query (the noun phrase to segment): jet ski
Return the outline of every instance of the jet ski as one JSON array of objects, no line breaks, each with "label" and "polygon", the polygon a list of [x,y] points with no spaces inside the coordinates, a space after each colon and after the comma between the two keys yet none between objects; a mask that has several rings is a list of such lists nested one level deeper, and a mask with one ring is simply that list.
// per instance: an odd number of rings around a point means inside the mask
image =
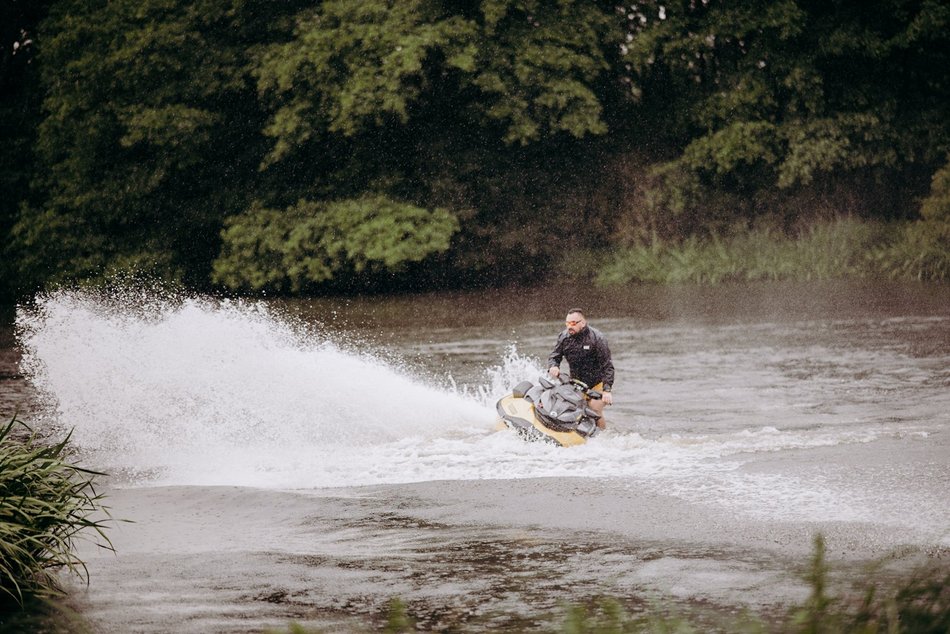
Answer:
[{"label": "jet ski", "polygon": [[526,380],[514,387],[512,393],[501,398],[496,405],[499,418],[497,429],[510,428],[526,440],[547,442],[566,447],[584,444],[600,430],[596,424],[599,415],[587,405],[587,399],[601,399],[603,394],[589,388],[586,384],[563,374],[557,378],[541,376],[536,384]]}]

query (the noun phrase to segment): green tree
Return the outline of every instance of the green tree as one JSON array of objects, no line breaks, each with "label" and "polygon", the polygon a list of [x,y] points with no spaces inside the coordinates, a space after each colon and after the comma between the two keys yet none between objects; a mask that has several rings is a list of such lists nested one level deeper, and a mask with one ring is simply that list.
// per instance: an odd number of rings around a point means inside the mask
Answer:
[{"label": "green tree", "polygon": [[246,70],[248,46],[269,34],[270,3],[235,0],[202,0],[185,3],[172,0],[61,1],[54,3],[42,27],[43,47],[40,55],[44,118],[38,130],[38,174],[34,185],[39,199],[23,210],[13,234],[21,275],[33,284],[102,276],[111,270],[138,269],[201,284],[217,248],[222,218],[245,206],[260,152],[260,119]]},{"label": "green tree", "polygon": [[491,1],[464,3],[417,0],[396,3],[379,0],[362,2],[330,1],[298,13],[291,39],[262,48],[255,72],[261,99],[273,112],[265,131],[274,144],[263,162],[264,173],[292,169],[300,176],[296,184],[270,195],[280,206],[289,204],[288,195],[316,200],[380,191],[427,208],[450,208],[462,223],[452,251],[456,265],[476,279],[487,271],[518,270],[527,258],[542,266],[572,232],[550,232],[549,240],[538,240],[538,232],[567,221],[563,180],[576,180],[578,148],[608,131],[604,106],[613,87],[611,70],[620,34],[612,5],[582,1]]},{"label": "green tree", "polygon": [[33,149],[36,127],[40,119],[41,94],[38,87],[35,58],[37,46],[37,26],[49,9],[50,0],[38,0],[30,2],[7,2],[0,4],[0,305],[12,301],[17,290],[16,269],[14,265],[14,254],[10,248],[10,232],[17,216],[19,207],[28,199],[30,180],[33,169]]},{"label": "green tree", "polygon": [[711,0],[669,3],[650,0],[629,15],[630,41],[624,53],[638,92],[646,94],[658,87],[671,97],[664,106],[685,114],[672,119],[683,138],[677,157],[653,175],[657,213],[675,213],[686,208],[701,210],[700,223],[716,208],[710,193],[735,194],[726,202],[754,215],[764,207],[809,191],[826,198],[843,189],[847,198],[859,201],[854,210],[893,216],[910,207],[913,197],[922,194],[950,144],[950,7],[942,1],[879,0],[874,2],[786,0],[733,3]]},{"label": "green tree", "polygon": [[[276,140],[268,160],[279,160],[308,140],[337,132],[349,137],[365,129],[395,124],[405,125],[430,101],[441,100],[477,119],[480,125],[498,124],[505,142],[526,144],[549,134],[566,133],[578,138],[606,132],[600,99],[594,88],[609,66],[603,45],[613,21],[598,6],[589,2],[486,0],[468,12],[434,0],[408,0],[404,2],[331,0],[298,14],[292,40],[265,48],[257,72],[259,89],[264,96],[273,96],[277,107],[266,132]],[[448,95],[435,89],[454,88]]]},{"label": "green tree", "polygon": [[[38,171],[32,204],[24,207],[12,234],[20,274],[32,284],[91,278],[131,268],[202,285],[220,253],[215,281],[252,287],[224,273],[241,235],[249,239],[260,211],[249,202],[260,199],[262,208],[290,210],[308,204],[324,213],[338,205],[363,206],[368,195],[406,202],[388,208],[430,210],[414,218],[417,236],[430,236],[426,252],[443,253],[442,236],[457,234],[456,246],[470,254],[483,253],[487,242],[506,231],[495,222],[500,217],[517,229],[552,210],[563,213],[564,202],[547,203],[545,188],[576,167],[572,143],[607,132],[603,98],[609,90],[615,25],[611,5],[566,0],[488,1],[474,4],[432,0],[300,3],[238,0],[57,1],[43,25],[46,43],[41,56],[44,119],[38,129]],[[540,240],[516,230],[502,251],[537,253]],[[353,270],[353,260],[308,277],[308,281]],[[449,210],[462,229],[447,231],[442,209]],[[286,211],[312,230],[329,228]],[[519,204],[512,208],[506,192],[515,187]],[[404,261],[418,259],[411,248]],[[323,237],[310,233],[315,246]]]}]

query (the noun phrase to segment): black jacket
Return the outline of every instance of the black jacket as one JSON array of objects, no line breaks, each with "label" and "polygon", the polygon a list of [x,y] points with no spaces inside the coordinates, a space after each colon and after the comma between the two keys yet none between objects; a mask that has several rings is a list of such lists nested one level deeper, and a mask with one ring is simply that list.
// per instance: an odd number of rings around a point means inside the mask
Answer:
[{"label": "black jacket", "polygon": [[556,344],[548,359],[548,367],[559,366],[562,358],[566,359],[570,367],[571,376],[591,386],[603,382],[605,391],[611,391],[614,380],[614,368],[607,340],[601,332],[588,326],[572,337],[566,328],[559,336]]}]

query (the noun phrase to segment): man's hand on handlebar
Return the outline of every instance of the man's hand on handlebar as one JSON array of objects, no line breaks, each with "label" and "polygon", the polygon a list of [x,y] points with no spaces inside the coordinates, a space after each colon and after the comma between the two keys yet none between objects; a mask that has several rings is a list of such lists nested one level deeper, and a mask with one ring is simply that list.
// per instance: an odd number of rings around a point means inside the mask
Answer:
[{"label": "man's hand on handlebar", "polygon": [[548,373],[551,377],[555,378],[559,377],[560,373],[559,367],[555,366],[553,366],[549,368]]}]

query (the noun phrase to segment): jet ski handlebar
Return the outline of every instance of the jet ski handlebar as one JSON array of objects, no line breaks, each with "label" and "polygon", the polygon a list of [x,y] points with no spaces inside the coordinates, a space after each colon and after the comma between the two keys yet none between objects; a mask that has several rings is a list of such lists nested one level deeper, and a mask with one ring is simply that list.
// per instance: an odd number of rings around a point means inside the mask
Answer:
[{"label": "jet ski handlebar", "polygon": [[[601,400],[603,396],[601,392],[592,389],[584,382],[571,377],[566,373],[561,373],[556,377],[551,377],[543,374],[538,381],[541,388],[547,389],[551,389],[558,383],[565,385],[569,385],[582,394],[589,400]],[[525,382],[524,386],[519,385],[516,390],[526,394],[528,388],[529,390],[532,382]],[[526,389],[519,389],[522,387]]]},{"label": "jet ski handlebar", "polygon": [[577,379],[569,378],[568,380],[576,389],[584,394],[588,398],[592,400],[599,400],[603,398],[603,396],[601,392],[592,389],[587,384]]}]

